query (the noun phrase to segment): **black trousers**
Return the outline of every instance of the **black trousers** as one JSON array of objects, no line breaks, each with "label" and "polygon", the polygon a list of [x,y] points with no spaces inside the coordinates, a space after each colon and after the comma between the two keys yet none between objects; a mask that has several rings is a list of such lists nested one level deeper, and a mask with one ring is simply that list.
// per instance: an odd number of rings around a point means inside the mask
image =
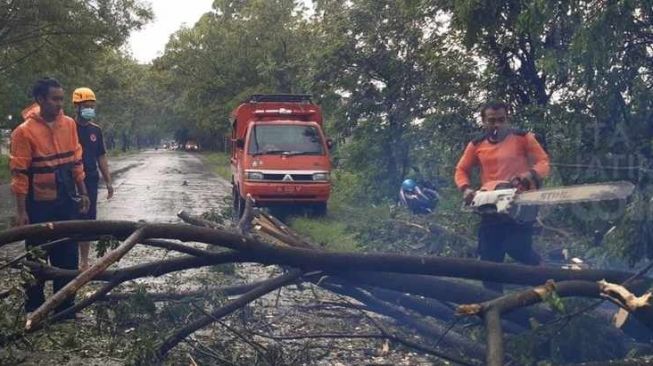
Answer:
[{"label": "black trousers", "polygon": [[97,203],[98,193],[99,177],[95,176],[86,176],[85,183],[90,202],[89,211],[85,214],[79,214],[79,219],[88,220],[95,220],[97,217]]},{"label": "black trousers", "polygon": [[[76,219],[78,215],[78,207],[76,202],[69,199],[59,202],[36,202],[28,199],[26,207],[29,219],[31,224],[55,221],[63,221]],[[67,241],[47,250],[44,259],[49,260],[50,264],[60,268],[77,270],[78,266],[78,247],[77,242],[71,241]],[[25,312],[31,312],[37,309],[45,301],[44,294],[44,282],[36,279],[36,283],[28,284],[26,288],[26,295]],[[55,279],[52,284],[55,293],[70,281],[66,279]],[[71,297],[54,310],[58,312],[74,305],[74,299]],[[45,242],[46,241],[26,240],[26,249],[29,250]],[[32,257],[29,259],[36,259]]]},{"label": "black trousers", "polygon": [[[482,220],[478,233],[478,253],[481,260],[496,262],[503,262],[506,254],[510,255],[513,259],[521,263],[529,265],[539,265],[541,261],[540,256],[532,249],[533,241],[533,227],[532,223],[501,222],[494,220]],[[496,291],[503,292],[503,285],[493,282],[483,282],[484,287]]]}]

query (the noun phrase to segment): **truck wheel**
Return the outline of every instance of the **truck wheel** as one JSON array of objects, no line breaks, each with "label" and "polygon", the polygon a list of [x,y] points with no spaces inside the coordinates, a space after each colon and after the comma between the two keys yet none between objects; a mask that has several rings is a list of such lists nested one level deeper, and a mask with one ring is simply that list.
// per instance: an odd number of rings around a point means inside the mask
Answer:
[{"label": "truck wheel", "polygon": [[245,208],[245,200],[241,198],[239,190],[234,186],[232,190],[232,216],[234,220],[235,221],[237,221],[241,218]]},{"label": "truck wheel", "polygon": [[318,217],[322,217],[326,216],[327,212],[327,204],[328,203],[324,202],[323,203],[319,203],[312,205],[312,211],[314,216]]},{"label": "truck wheel", "polygon": [[240,195],[238,196],[239,204],[238,219],[240,219],[243,215],[245,210],[246,202],[243,198],[240,197]]}]

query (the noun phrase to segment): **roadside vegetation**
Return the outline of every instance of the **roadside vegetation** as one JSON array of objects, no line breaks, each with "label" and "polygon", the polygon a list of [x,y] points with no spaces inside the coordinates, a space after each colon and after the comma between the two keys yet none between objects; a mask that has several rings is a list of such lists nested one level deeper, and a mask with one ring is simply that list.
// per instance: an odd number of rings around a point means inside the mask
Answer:
[{"label": "roadside vegetation", "polygon": [[231,177],[230,158],[229,154],[222,152],[211,151],[202,153],[202,157],[205,162],[213,172],[228,182],[231,182]]}]

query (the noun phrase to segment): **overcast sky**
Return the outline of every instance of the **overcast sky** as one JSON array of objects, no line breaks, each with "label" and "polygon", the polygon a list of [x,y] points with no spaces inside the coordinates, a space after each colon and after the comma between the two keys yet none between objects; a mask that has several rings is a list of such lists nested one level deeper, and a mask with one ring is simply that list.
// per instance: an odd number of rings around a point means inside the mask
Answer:
[{"label": "overcast sky", "polygon": [[139,62],[146,63],[161,55],[170,36],[184,24],[191,26],[206,12],[210,11],[212,6],[213,0],[150,0],[155,17],[154,21],[145,26],[141,31],[132,33],[129,42],[129,47],[133,55]]},{"label": "overcast sky", "polygon": [[[145,0],[151,4],[155,19],[140,31],[133,32],[128,42],[128,46],[133,56],[141,63],[148,63],[158,56],[162,55],[170,35],[176,31],[184,24],[190,27],[194,25],[202,15],[212,9],[213,0]],[[311,8],[312,4],[311,0],[301,0],[305,6]]]}]

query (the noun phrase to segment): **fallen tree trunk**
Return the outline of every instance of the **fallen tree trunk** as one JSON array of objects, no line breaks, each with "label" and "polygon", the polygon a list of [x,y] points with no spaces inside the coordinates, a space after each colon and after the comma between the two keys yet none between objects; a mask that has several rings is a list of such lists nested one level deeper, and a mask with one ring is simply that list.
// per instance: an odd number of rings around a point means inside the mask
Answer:
[{"label": "fallen tree trunk", "polygon": [[[586,269],[578,270],[486,262],[470,259],[379,253],[359,253],[325,252],[302,248],[276,246],[229,232],[201,227],[173,224],[148,224],[148,230],[157,238],[199,242],[225,247],[245,253],[252,260],[260,263],[286,265],[309,270],[320,270],[337,273],[355,268],[362,271],[378,271],[451,277],[526,285],[537,285],[551,279],[558,281],[576,280],[591,281],[605,280],[620,283],[632,277],[632,273],[619,271]],[[75,233],[111,234],[117,237],[124,237],[137,227],[137,223],[110,221],[68,221],[55,223],[32,225],[11,229],[0,233],[0,245],[27,238],[59,238]]]}]

